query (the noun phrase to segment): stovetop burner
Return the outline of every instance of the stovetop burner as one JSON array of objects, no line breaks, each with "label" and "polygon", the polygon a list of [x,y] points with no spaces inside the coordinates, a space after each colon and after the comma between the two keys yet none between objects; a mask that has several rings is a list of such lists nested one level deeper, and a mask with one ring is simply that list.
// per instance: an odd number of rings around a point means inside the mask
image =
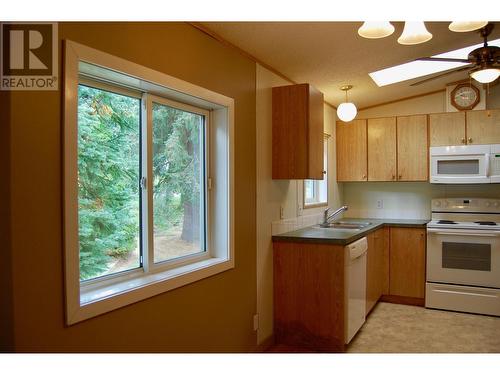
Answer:
[{"label": "stovetop burner", "polygon": [[455,222],[456,221],[448,220],[440,220],[436,223],[439,224],[459,224]]},{"label": "stovetop burner", "polygon": [[475,221],[474,223],[481,225],[496,226],[497,224],[496,222],[488,221]]}]

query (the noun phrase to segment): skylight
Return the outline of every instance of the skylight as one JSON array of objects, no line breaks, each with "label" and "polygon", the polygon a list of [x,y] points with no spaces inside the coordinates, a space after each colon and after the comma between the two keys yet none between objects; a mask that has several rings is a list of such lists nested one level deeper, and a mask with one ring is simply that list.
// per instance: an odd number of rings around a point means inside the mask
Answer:
[{"label": "skylight", "polygon": [[[380,70],[369,74],[376,84],[380,87],[403,81],[444,71],[467,65],[467,63],[453,62],[423,61],[414,61],[403,64]],[[448,52],[432,56],[433,57],[441,57],[467,59],[468,54],[473,50],[484,45],[481,43],[475,45]],[[500,39],[487,42],[489,46],[496,46],[500,47]]]}]

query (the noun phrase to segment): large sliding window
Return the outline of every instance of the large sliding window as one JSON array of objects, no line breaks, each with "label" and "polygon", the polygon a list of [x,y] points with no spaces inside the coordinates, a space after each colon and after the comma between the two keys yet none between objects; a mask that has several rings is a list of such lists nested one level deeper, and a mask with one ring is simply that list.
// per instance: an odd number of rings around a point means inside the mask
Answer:
[{"label": "large sliding window", "polygon": [[[190,255],[203,255],[206,250],[206,134],[209,112],[205,110],[163,98],[128,91],[120,87],[83,78],[78,87],[78,205],[80,260],[80,280],[85,281],[143,267],[149,261],[151,265],[186,257]],[[141,150],[147,150],[148,134],[152,134],[151,153],[145,153],[141,164]],[[147,175],[151,175],[152,195],[147,192]],[[141,117],[141,107],[146,108],[147,115]],[[152,235],[152,246],[144,245]]]},{"label": "large sliding window", "polygon": [[64,187],[66,321],[71,324],[205,278],[234,267],[233,242],[232,136],[234,100],[208,90],[73,42],[66,42],[65,74]]}]

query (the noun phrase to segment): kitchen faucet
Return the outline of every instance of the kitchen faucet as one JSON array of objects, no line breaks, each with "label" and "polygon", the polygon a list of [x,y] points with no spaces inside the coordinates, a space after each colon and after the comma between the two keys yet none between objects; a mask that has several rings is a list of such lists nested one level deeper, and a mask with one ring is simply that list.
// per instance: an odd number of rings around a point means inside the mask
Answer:
[{"label": "kitchen faucet", "polygon": [[346,205],[343,206],[339,208],[329,215],[328,214],[328,213],[330,209],[329,207],[324,210],[324,218],[323,223],[320,224],[321,227],[329,227],[330,220],[334,218],[336,216],[340,214],[340,213],[348,210],[348,206]]}]

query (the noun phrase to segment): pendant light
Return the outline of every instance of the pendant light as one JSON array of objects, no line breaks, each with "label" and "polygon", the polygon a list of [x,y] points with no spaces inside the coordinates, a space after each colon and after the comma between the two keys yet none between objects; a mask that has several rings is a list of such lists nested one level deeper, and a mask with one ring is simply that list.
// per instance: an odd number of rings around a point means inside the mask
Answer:
[{"label": "pendant light", "polygon": [[337,115],[341,121],[346,122],[352,121],[356,116],[357,114],[357,110],[356,106],[352,103],[348,101],[347,95],[347,91],[351,89],[354,86],[350,85],[345,85],[340,88],[340,89],[345,92],[345,98],[346,96],[345,102],[340,104],[337,109]]},{"label": "pendant light", "polygon": [[423,43],[431,39],[433,35],[427,30],[423,21],[411,22],[406,21],[404,27],[403,32],[398,39],[398,43],[405,45],[413,45]]},{"label": "pendant light", "polygon": [[456,32],[467,32],[476,30],[481,28],[487,25],[489,21],[452,21],[449,26],[449,30]]},{"label": "pendant light", "polygon": [[358,34],[365,38],[374,39],[386,37],[390,35],[394,32],[395,28],[390,22],[386,21],[365,21],[362,26],[358,30]]}]

